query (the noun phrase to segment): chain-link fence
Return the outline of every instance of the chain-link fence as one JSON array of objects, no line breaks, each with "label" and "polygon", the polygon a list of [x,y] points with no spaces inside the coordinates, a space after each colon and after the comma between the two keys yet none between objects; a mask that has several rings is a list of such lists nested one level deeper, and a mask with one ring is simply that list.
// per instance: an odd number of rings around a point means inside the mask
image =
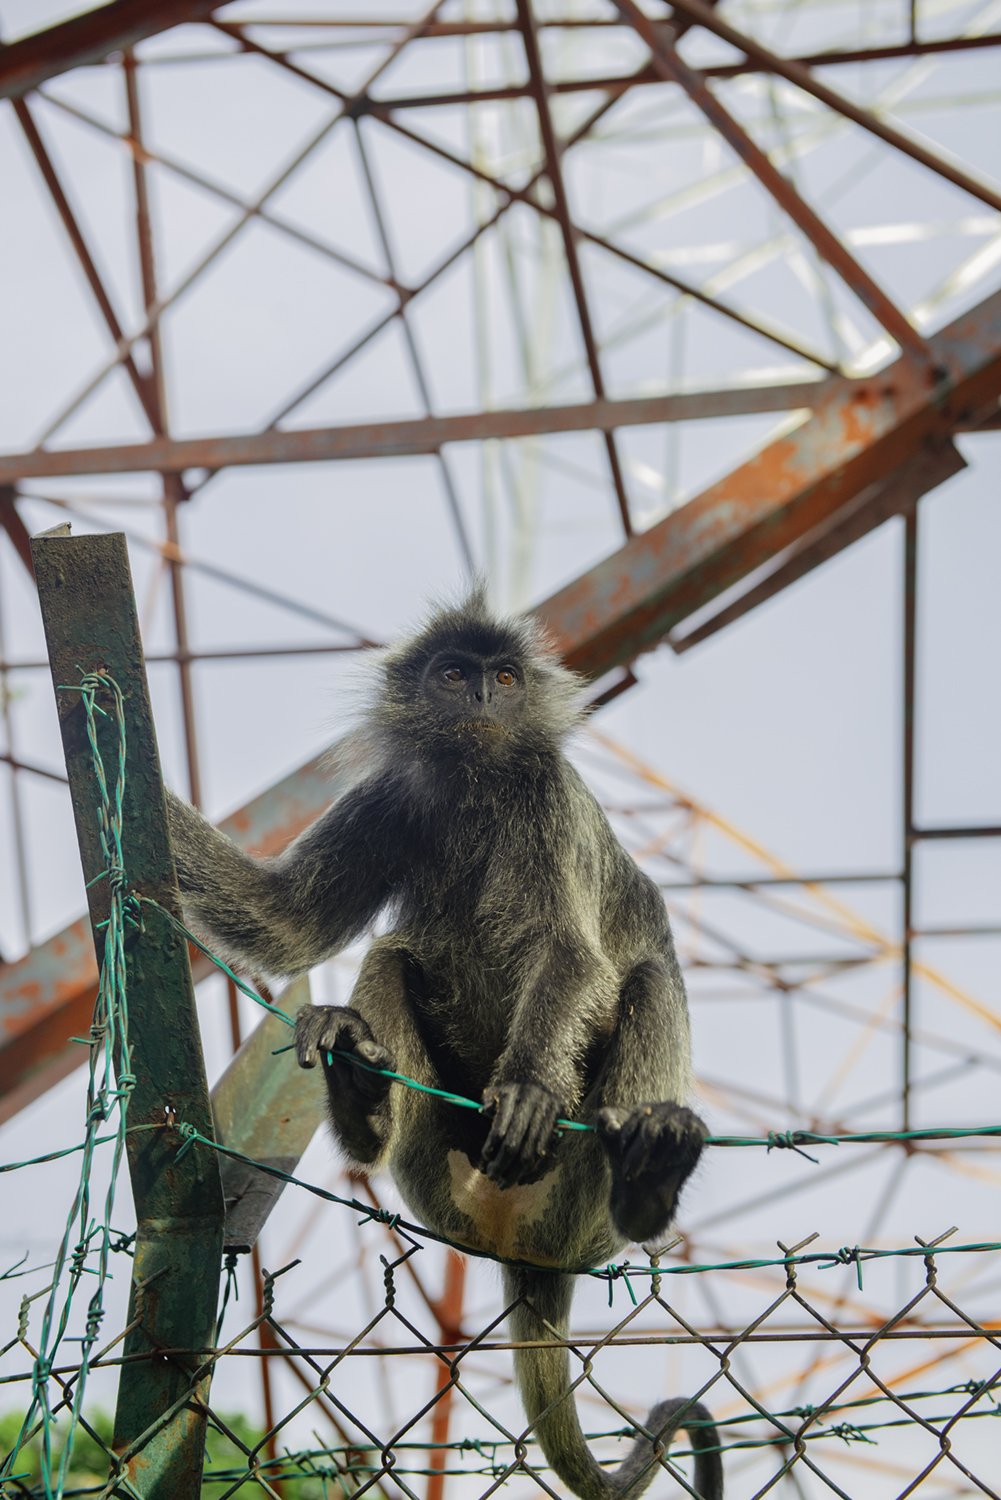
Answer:
[{"label": "chain-link fence", "polygon": [[[676,1248],[648,1263],[614,1265],[581,1277],[606,1287],[612,1326],[568,1338],[574,1389],[589,1440],[600,1461],[614,1466],[644,1419],[617,1394],[616,1370],[641,1367],[659,1381],[666,1366],[685,1377],[685,1393],[708,1403],[717,1421],[730,1497],[830,1493],[849,1497],[999,1493],[998,1428],[986,1418],[1001,1416],[1001,1335],[997,1323],[970,1314],[952,1291],[974,1258],[1000,1255],[1001,1246],[945,1243],[891,1249],[793,1247],[771,1259],[708,1266],[688,1264]],[[268,1427],[249,1432],[212,1399],[203,1493],[218,1496],[254,1492],[291,1497],[372,1492],[424,1496],[434,1481],[471,1500],[513,1483],[519,1492],[562,1493],[507,1387],[512,1347],[505,1336],[505,1311],[446,1345],[407,1278],[424,1242],[411,1226],[358,1200],[328,1210],[366,1216],[369,1252],[383,1267],[383,1302],[336,1345],[309,1344],[282,1319],[282,1294],[317,1277],[319,1267],[300,1263],[264,1275],[263,1307],[247,1319],[229,1296],[235,1259],[231,1256],[216,1345],[201,1349],[163,1349],[154,1356],[190,1373],[191,1402],[208,1372],[218,1381],[225,1367],[267,1360],[294,1376],[298,1393]],[[72,1317],[61,1321],[56,1339],[48,1300],[41,1315],[26,1297],[17,1332],[5,1348],[7,1394],[33,1409],[4,1468],[3,1493],[10,1495],[144,1495],[135,1461],[172,1412],[157,1413],[127,1451],[117,1452],[82,1400],[88,1376],[121,1368],[124,1329],[98,1338],[95,1296],[87,1301],[81,1345],[71,1343]],[[739,1277],[754,1271],[757,1312],[740,1330],[695,1328],[675,1297],[681,1277]],[[108,1258],[132,1253],[128,1235],[106,1238],[100,1225],[63,1262],[63,1279],[73,1291]],[[768,1406],[761,1398],[769,1364],[786,1357],[794,1344],[808,1399]],[[896,1313],[874,1326],[864,1293],[866,1276],[885,1275],[891,1266],[909,1285]],[[414,1405],[403,1419],[388,1416],[374,1365],[404,1367]],[[680,1434],[667,1452],[649,1460],[667,1470],[679,1493],[695,1494],[687,1439]],[[835,1316],[819,1279],[844,1264],[855,1269],[857,1296],[843,1298]],[[71,1459],[74,1433],[106,1471],[82,1481]],[[935,1370],[961,1350],[969,1379],[942,1385]],[[431,1433],[443,1407],[450,1407],[450,1438],[436,1442]],[[740,1371],[746,1355],[758,1365],[753,1388]],[[141,1287],[133,1316],[144,1316]]]}]

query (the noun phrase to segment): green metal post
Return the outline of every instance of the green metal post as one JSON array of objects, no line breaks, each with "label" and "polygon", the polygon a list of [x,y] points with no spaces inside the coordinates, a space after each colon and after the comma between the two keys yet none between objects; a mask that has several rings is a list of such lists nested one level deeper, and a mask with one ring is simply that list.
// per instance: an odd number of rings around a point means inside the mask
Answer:
[{"label": "green metal post", "polygon": [[[127,1153],[138,1226],[129,1313],[113,1443],[131,1490],[147,1500],[196,1500],[201,1491],[210,1367],[201,1355],[161,1354],[164,1350],[203,1350],[213,1345],[223,1238],[223,1200],[216,1156],[196,1149],[177,1159],[180,1140],[171,1123],[187,1122],[211,1137],[213,1125],[186,945],[156,908],[144,907],[145,929],[128,944],[126,970],[134,1090],[129,1103],[128,1124],[168,1127],[129,1133]],[[79,694],[60,689],[79,680],[81,671],[104,670],[117,681],[124,695],[127,747],[122,839],[128,887],[180,915],[160,769],[125,539],[121,534],[73,537],[52,534],[33,539],[32,547],[85,881],[103,873],[92,766]],[[97,926],[108,915],[108,881],[98,879],[86,891],[99,954],[104,938]]]}]

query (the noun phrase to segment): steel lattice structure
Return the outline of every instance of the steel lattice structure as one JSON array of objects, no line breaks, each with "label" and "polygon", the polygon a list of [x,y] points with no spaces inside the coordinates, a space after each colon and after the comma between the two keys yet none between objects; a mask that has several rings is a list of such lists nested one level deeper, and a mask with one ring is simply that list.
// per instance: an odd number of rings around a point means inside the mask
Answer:
[{"label": "steel lattice structure", "polygon": [[[928,946],[997,936],[997,920],[922,921],[915,864],[928,846],[970,851],[1001,835],[995,819],[923,821],[916,790],[918,643],[922,617],[919,499],[963,469],[957,436],[996,429],[1001,378],[1001,191],[990,175],[1001,13],[990,3],[807,3],[543,4],[536,0],[370,6],[114,1],[7,43],[0,58],[10,169],[34,196],[10,236],[61,235],[65,288],[25,289],[22,334],[60,317],[66,350],[45,386],[13,390],[0,456],[4,592],[19,600],[31,532],[66,516],[87,528],[126,524],[147,593],[149,654],[176,696],[179,756],[193,800],[203,802],[206,769],[229,806],[224,747],[203,732],[209,671],[237,697],[242,666],[264,675],[321,656],[333,667],[386,637],[394,625],[317,588],[309,558],[319,504],[341,507],[340,537],[353,569],[369,570],[387,523],[375,515],[399,474],[420,528],[394,508],[402,539],[444,559],[431,583],[484,568],[511,604],[539,607],[572,664],[596,680],[595,702],[642,695],[642,654],[663,641],[684,654],[889,521],[901,530],[899,698],[902,728],[898,855],[887,869],[790,869],[726,821],[600,727],[580,750],[628,845],[666,887],[698,1018],[724,1014],[700,1082],[720,1131],[842,1133],[856,1122],[907,1131],[947,1097],[986,1121],[997,1093],[999,1009]],[[81,1061],[65,1038],[87,1028],[96,979],[89,929],[82,918],[56,933],[37,893],[37,784],[61,781],[50,730],[18,705],[46,666],[34,633],[10,607],[0,613],[0,687],[15,886],[14,961],[0,968],[0,1118],[10,1120]],[[906,1205],[909,1230],[933,1238],[949,1225],[915,1218],[939,1173],[997,1187],[994,1142],[848,1147],[810,1167],[788,1154],[719,1153],[672,1264],[732,1262],[814,1217],[828,1244],[852,1192],[875,1194],[846,1235],[863,1243],[893,1239]],[[749,1335],[770,1271],[693,1277],[679,1309],[701,1335],[732,1339],[741,1385],[770,1408],[802,1407],[835,1387],[821,1341],[885,1327],[907,1299],[887,1272],[857,1288],[852,1264],[817,1273],[773,1344]],[[929,1368],[937,1391],[995,1377],[990,1257],[980,1256],[949,1281],[964,1316],[944,1330],[915,1310],[886,1384],[907,1394]],[[487,1278],[430,1249],[431,1271],[401,1270],[431,1343],[474,1352],[475,1335],[496,1312]],[[278,848],[326,804],[330,783],[315,759],[246,804],[231,826],[253,848]],[[888,1434],[879,1462],[850,1435],[827,1471],[845,1494],[909,1493],[921,1468]],[[268,1428],[314,1383],[308,1361],[257,1359]],[[345,1233],[327,1293],[377,1302],[382,1270],[363,1249]],[[358,1327],[302,1300],[283,1324],[299,1347],[347,1345]],[[266,1251],[272,1266],[325,1248],[327,1226],[292,1209]],[[448,1380],[427,1372],[443,1393],[416,1434],[422,1444],[462,1437]],[[777,1062],[760,1084],[741,1082],[740,1055],[761,1025],[774,1028]],[[948,1458],[927,1471],[943,1494],[994,1493],[987,1469],[976,1491]],[[237,600],[231,639],[198,592],[211,587]],[[252,516],[246,537],[211,520],[217,496]],[[754,1457],[732,1459],[731,1481],[760,1494],[764,1470]],[[632,1410],[652,1373],[620,1364],[621,1388]],[[386,1356],[382,1401],[399,1406],[401,1360]],[[707,1371],[673,1343],[671,1383]],[[231,374],[254,365],[252,394],[226,404]],[[467,1483],[433,1473],[421,1479],[431,1500]],[[350,954],[319,980],[326,992],[343,993]],[[813,1495],[799,1463],[776,1492]],[[230,1046],[247,1025],[229,988]],[[508,1395],[494,1358],[480,1388]],[[314,1147],[314,1177],[337,1182]],[[259,1254],[251,1278],[263,1318]],[[948,1014],[929,1026],[928,995]],[[204,643],[206,614],[224,643]]]}]

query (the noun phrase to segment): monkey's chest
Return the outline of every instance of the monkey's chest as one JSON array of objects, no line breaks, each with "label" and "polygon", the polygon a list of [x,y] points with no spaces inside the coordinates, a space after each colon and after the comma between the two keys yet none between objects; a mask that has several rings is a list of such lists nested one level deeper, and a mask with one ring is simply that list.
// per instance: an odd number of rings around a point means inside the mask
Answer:
[{"label": "monkey's chest", "polygon": [[[425,987],[416,1006],[418,1025],[443,1087],[479,1099],[510,1037],[519,982],[511,964],[480,964],[474,956],[463,963],[461,955],[453,962],[448,955],[434,954],[435,962],[424,965]],[[476,1147],[483,1145],[476,1131]]]},{"label": "monkey's chest", "polygon": [[557,906],[561,905],[559,883],[550,875],[544,880],[525,850],[522,858],[517,844],[499,846],[495,831],[489,836],[445,850],[422,851],[424,857],[414,865],[404,908],[404,926],[415,926],[432,956],[446,962],[457,960],[461,967],[488,970],[508,961],[534,939],[538,940],[552,921]]}]

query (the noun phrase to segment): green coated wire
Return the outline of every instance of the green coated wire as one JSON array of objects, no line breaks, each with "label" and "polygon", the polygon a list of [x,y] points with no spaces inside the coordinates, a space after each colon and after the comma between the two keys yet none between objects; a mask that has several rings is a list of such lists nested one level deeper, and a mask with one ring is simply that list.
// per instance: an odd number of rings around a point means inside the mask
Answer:
[{"label": "green coated wire", "polygon": [[137,894],[135,898],[140,906],[151,906],[161,913],[173,927],[184,936],[234,983],[241,992],[261,1007],[281,1020],[292,1029],[296,1023],[286,1012],[263,997],[238,976],[224,960],[214,953],[176,916],[151,897]]},{"label": "green coated wire", "polygon": [[[734,1148],[765,1147],[768,1151],[785,1148],[807,1156],[800,1148],[806,1145],[897,1143],[1001,1136],[1001,1124],[967,1127],[937,1127],[904,1131],[876,1130],[833,1134],[800,1129],[770,1132],[762,1136],[708,1135],[705,1145]],[[139,904],[155,906],[179,932],[234,982],[244,995],[294,1029],[295,1021],[283,1009],[264,998],[243,980],[178,918],[150,897],[138,896]],[[458,1107],[484,1112],[483,1102],[423,1084],[394,1070],[379,1068],[365,1062],[353,1054],[336,1049],[328,1057],[336,1055],[360,1069],[376,1074],[415,1091],[437,1097]],[[593,1132],[596,1127],[591,1123],[560,1118],[555,1123],[559,1131]],[[275,1055],[293,1049],[290,1045],[275,1050]]]},{"label": "green coated wire", "polygon": [[[272,1458],[263,1453],[256,1456],[254,1466],[221,1463],[205,1468],[203,1485],[234,1485],[259,1471],[271,1483],[286,1483],[309,1478],[342,1480],[347,1476],[381,1475],[387,1472],[384,1455],[370,1445],[360,1444],[285,1450]],[[392,1472],[402,1478],[435,1477],[498,1477],[508,1471],[511,1464],[498,1456],[502,1450],[513,1448],[523,1440],[490,1437],[486,1439],[462,1438],[443,1443],[407,1441],[393,1442],[389,1449],[395,1461],[397,1454],[433,1451],[445,1455],[476,1455],[479,1464],[427,1465],[393,1461]],[[857,1443],[879,1445],[868,1435],[913,1427],[923,1422],[935,1425],[953,1423],[956,1413],[945,1412],[920,1418],[906,1414],[878,1422],[858,1424],[842,1422],[792,1435],[811,1445],[836,1440],[850,1446]],[[782,1434],[719,1442],[707,1451],[723,1454],[760,1451],[790,1443],[790,1435]],[[623,1428],[584,1434],[587,1442],[636,1437],[633,1429]],[[66,1492],[74,1497],[99,1496],[107,1490],[106,1482],[98,1481]],[[1001,1417],[1001,1405],[987,1410],[963,1412],[961,1421]],[[768,1420],[755,1413],[714,1424],[728,1428],[743,1422]],[[694,1457],[695,1450],[672,1446],[671,1461]],[[920,1393],[930,1397],[942,1397],[960,1388],[951,1387],[939,1392]],[[771,1417],[806,1415],[804,1408],[788,1413],[772,1413]],[[537,1472],[551,1472],[545,1463],[532,1463]],[[598,1461],[607,1466],[619,1462],[614,1455]],[[363,1455],[375,1451],[379,1457],[367,1458]],[[693,1420],[694,1429],[703,1424]],[[917,1399],[902,1395],[901,1400]]]},{"label": "green coated wire", "polygon": [[[282,1009],[267,1000],[243,981],[226,962],[216,955],[179,919],[152,898],[139,896],[140,904],[155,906],[178,931],[235,983],[242,993],[292,1028],[296,1022]],[[378,1074],[413,1090],[438,1097],[457,1106],[483,1112],[483,1103],[434,1087],[425,1085],[393,1070],[377,1068],[340,1049],[333,1049],[327,1056],[337,1055],[361,1069]],[[594,1128],[591,1124],[560,1119],[555,1123],[560,1130],[588,1131]],[[288,1047],[276,1049],[276,1055],[292,1049]]]},{"label": "green coated wire", "polygon": [[0,1174],[28,1167],[44,1164],[117,1140],[117,1134],[99,1137],[76,1144],[72,1146],[15,1162],[0,1164]]},{"label": "green coated wire", "polygon": [[[827,1422],[843,1413],[881,1405],[898,1405],[927,1400],[942,1400],[949,1395],[966,1395],[978,1398],[1001,1391],[1001,1378],[987,1379],[983,1381],[972,1380],[938,1389],[895,1392],[826,1403],[819,1407],[804,1405],[771,1411],[766,1420],[758,1410],[724,1418],[691,1418],[692,1430],[708,1427],[731,1429],[767,1420],[786,1419],[812,1420],[817,1417]],[[517,1446],[522,1440],[516,1437],[492,1437],[486,1440],[463,1437],[441,1442],[402,1439],[393,1443],[393,1452],[417,1451],[476,1452],[480,1457],[494,1459],[498,1451]],[[343,1443],[318,1450],[303,1450],[285,1456],[300,1459],[318,1455],[347,1455],[359,1452],[359,1445]],[[631,1439],[635,1436],[634,1428],[621,1426],[612,1429],[590,1430],[584,1434],[588,1443],[617,1438]],[[865,1424],[865,1431],[921,1420],[916,1415]],[[1001,1403],[996,1402],[991,1408],[963,1415],[1001,1417]],[[842,1435],[827,1428],[808,1435],[812,1437]],[[925,1417],[925,1422],[949,1419]],[[270,1464],[280,1463],[282,1459],[275,1457]],[[736,1445],[721,1445],[721,1451]]]},{"label": "green coated wire", "polygon": [[362,1213],[364,1221],[384,1222],[413,1244],[415,1237],[439,1243],[468,1255],[506,1265],[559,1274],[587,1275],[612,1284],[622,1278],[628,1288],[631,1277],[685,1276],[709,1271],[746,1270],[813,1265],[824,1271],[854,1264],[860,1289],[863,1264],[876,1260],[895,1258],[931,1258],[944,1254],[1001,1252],[1001,1242],[985,1241],[959,1245],[931,1244],[887,1248],[854,1246],[789,1254],[778,1257],[746,1258],[700,1264],[682,1263],[664,1266],[656,1259],[645,1265],[622,1262],[599,1267],[578,1264],[571,1266],[541,1266],[534,1262],[501,1256],[453,1240],[422,1225],[382,1209],[376,1210],[356,1199],[348,1199],[264,1161],[249,1156],[208,1137],[191,1124],[182,1121],[173,1124],[159,1123],[132,1127],[136,1130],[175,1130],[181,1141],[178,1155],[199,1144],[293,1186],[299,1187],[318,1197]]},{"label": "green coated wire", "polygon": [[[100,842],[109,886],[109,913],[89,1047],[89,1069],[85,1134],[80,1147],[82,1160],[76,1188],[54,1264],[52,1277],[43,1312],[38,1351],[32,1365],[32,1397],[13,1447],[0,1468],[0,1481],[10,1479],[23,1446],[41,1426],[41,1476],[45,1500],[62,1500],[83,1402],[91,1356],[104,1314],[104,1291],[109,1272],[112,1212],[118,1172],[125,1144],[127,1107],[134,1080],[129,1043],[125,975],[125,946],[127,885],[121,841],[126,755],[126,731],[122,693],[118,684],[108,675],[80,670],[80,683],[60,686],[60,690],[80,693],[98,794],[97,815]],[[69,1428],[58,1465],[53,1462],[52,1429],[55,1417],[49,1398],[49,1376],[67,1329],[74,1297],[95,1239],[98,1247],[97,1283],[90,1297],[71,1403]],[[98,1136],[98,1126],[116,1114],[118,1119],[102,1223],[90,1219],[90,1179],[95,1146],[110,1138]],[[97,718],[105,719],[115,727],[115,769],[113,785],[109,783],[97,732]],[[98,695],[111,698],[111,713],[97,703]],[[114,1079],[116,1061],[119,1066],[117,1086]],[[69,1153],[51,1153],[46,1160]]]},{"label": "green coated wire", "polygon": [[[354,1474],[384,1473],[386,1467],[381,1461],[351,1462],[349,1456],[358,1454],[360,1446],[336,1445],[326,1449],[289,1452],[261,1466],[272,1480],[291,1479],[302,1474],[303,1466],[319,1457],[331,1457],[342,1454],[348,1459],[347,1472]],[[879,1422],[857,1424],[845,1422],[796,1434],[804,1443],[835,1439],[847,1444],[858,1443],[877,1444],[867,1434],[923,1424],[916,1416],[904,1415]],[[790,1435],[781,1434],[718,1443],[698,1450],[672,1446],[670,1460],[695,1457],[697,1451],[724,1454],[759,1450],[790,1444]],[[463,1476],[491,1475],[506,1471],[509,1465],[502,1460],[492,1464],[486,1452],[480,1452],[486,1466],[441,1468],[394,1465],[391,1472],[412,1477],[436,1475]],[[520,1440],[490,1439],[483,1441],[464,1439],[448,1443],[393,1443],[392,1453],[408,1449],[421,1451],[438,1450],[455,1453],[514,1447]],[[206,1470],[205,1478],[219,1482],[238,1479],[247,1471],[234,1468]],[[615,1437],[634,1439],[635,1430],[623,1428],[610,1432],[584,1434],[588,1443]],[[1001,1405],[988,1410],[965,1412],[961,1420],[1001,1417]],[[926,1423],[945,1423],[953,1420],[954,1413],[924,1417]],[[705,1423],[693,1419],[691,1427],[734,1425],[732,1421]],[[755,1413],[742,1420],[753,1421],[769,1420]],[[549,1471],[549,1465],[532,1463],[534,1469]],[[604,1459],[604,1464],[617,1464],[618,1457]]]}]

